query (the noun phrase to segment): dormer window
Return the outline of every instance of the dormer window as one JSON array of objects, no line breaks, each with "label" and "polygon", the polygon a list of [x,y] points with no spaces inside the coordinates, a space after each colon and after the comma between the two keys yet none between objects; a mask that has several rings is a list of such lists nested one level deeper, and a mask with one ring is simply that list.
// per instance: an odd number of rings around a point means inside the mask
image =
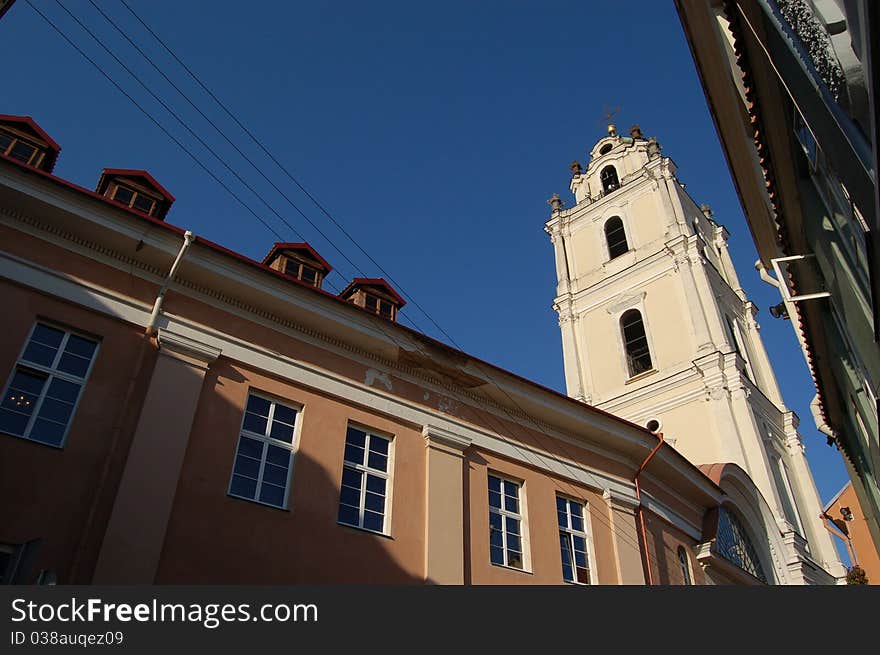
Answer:
[{"label": "dormer window", "polygon": [[369,293],[365,293],[365,303],[364,305],[367,310],[389,319],[394,320],[394,307],[391,302],[382,299]]},{"label": "dormer window", "polygon": [[116,185],[110,197],[114,200],[148,215],[154,215],[157,204],[157,200],[144,193],[122,185]]},{"label": "dormer window", "polygon": [[392,321],[396,321],[398,311],[405,303],[404,299],[384,280],[380,278],[356,278],[340,293],[341,297],[369,312]]},{"label": "dormer window", "polygon": [[333,269],[308,243],[279,243],[274,244],[271,250],[261,263],[316,288],[321,288],[323,280]]},{"label": "dormer window", "polygon": [[98,184],[96,191],[109,199],[143,214],[163,220],[174,199],[147,171],[126,169],[104,169]]},{"label": "dormer window", "polygon": [[0,154],[28,166],[51,172],[61,147],[28,116],[0,115]]},{"label": "dormer window", "polygon": [[296,278],[316,287],[320,286],[320,281],[322,277],[321,273],[315,268],[295,259],[287,259],[284,270],[286,274]]},{"label": "dormer window", "polygon": [[0,152],[9,157],[28,165],[34,165],[37,158],[43,154],[36,146],[29,143],[16,136],[4,131],[0,131]]},{"label": "dormer window", "polygon": [[600,176],[603,192],[607,194],[619,188],[620,184],[616,170],[613,166],[609,165],[602,169]]}]

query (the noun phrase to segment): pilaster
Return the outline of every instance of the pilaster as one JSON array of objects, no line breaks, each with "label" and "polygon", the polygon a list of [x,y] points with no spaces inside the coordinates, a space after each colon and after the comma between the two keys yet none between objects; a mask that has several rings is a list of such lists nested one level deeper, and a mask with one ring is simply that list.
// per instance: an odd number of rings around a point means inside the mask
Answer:
[{"label": "pilaster", "polygon": [[618,583],[624,585],[645,585],[644,568],[636,517],[638,502],[635,496],[624,496],[606,489],[603,495],[609,511],[610,525],[613,535],[614,552],[617,571]]}]

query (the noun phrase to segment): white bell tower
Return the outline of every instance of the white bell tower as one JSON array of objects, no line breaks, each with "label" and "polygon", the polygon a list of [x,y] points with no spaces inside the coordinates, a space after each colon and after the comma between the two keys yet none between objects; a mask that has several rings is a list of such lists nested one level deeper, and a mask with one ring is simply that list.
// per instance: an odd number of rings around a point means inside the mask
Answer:
[{"label": "white bell tower", "polygon": [[677,179],[675,163],[663,155],[655,138],[646,139],[637,125],[624,137],[610,124],[607,135],[593,146],[585,169],[576,161],[571,164],[574,206],[566,209],[556,193],[549,203],[553,211],[545,227],[554,246],[558,284],[554,307],[559,314],[568,395],[664,434],[664,438],[694,464],[735,463],[747,472],[764,497],[793,556],[813,559],[836,577],[844,573],[832,541],[818,517],[822,507],[805,455],[796,415],[785,407],[755,320],[757,309],[742,290],[728,250],[728,233],[706,206],[698,207]]}]

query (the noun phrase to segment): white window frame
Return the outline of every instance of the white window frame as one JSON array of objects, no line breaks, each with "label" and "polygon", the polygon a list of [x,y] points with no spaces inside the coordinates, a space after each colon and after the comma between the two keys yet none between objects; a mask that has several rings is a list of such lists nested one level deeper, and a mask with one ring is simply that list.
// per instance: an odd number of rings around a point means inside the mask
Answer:
[{"label": "white window frame", "polygon": [[[491,565],[517,571],[531,573],[527,529],[527,516],[525,498],[525,482],[490,470],[487,476],[486,486],[487,494],[489,489],[489,478],[494,477],[501,481],[516,485],[518,494],[517,498],[519,513],[514,512],[504,509],[504,500],[503,485],[501,494],[502,500],[502,508],[494,508],[487,502],[489,514],[495,513],[502,517],[502,550],[504,557],[504,564],[497,564],[491,561],[491,539],[489,543],[489,560]],[[507,541],[508,530],[507,525],[508,518],[519,520],[520,526],[520,534],[522,562],[522,568],[515,567],[509,564],[509,551]],[[488,528],[491,534],[491,521]]]},{"label": "white window frame", "polygon": [[[369,462],[369,447],[372,436],[388,441],[387,470],[384,472],[371,467],[367,464],[359,464],[345,460],[344,449],[347,441],[343,440],[343,473],[346,468],[362,473],[358,511],[358,525],[340,521],[338,517],[339,505],[341,505],[341,490],[342,482],[340,478],[340,497],[337,506],[337,525],[387,536],[391,536],[391,498],[395,440],[392,435],[388,435],[356,423],[347,423],[346,428],[346,437],[348,428],[353,428],[366,434],[365,446],[364,446],[366,461]],[[383,528],[380,532],[364,526],[364,517],[367,488],[367,475],[371,475],[385,479],[385,500],[383,508]]]},{"label": "white window frame", "polygon": [[[571,581],[563,579],[565,583],[582,586],[588,586],[596,584],[595,579],[596,573],[594,564],[595,560],[593,551],[592,528],[589,517],[590,515],[588,502],[582,499],[557,493],[554,498],[566,500],[566,510],[567,528],[562,528],[556,523],[558,532],[565,532],[569,539],[572,555],[574,559],[574,547],[573,536],[579,536],[585,539],[588,574],[589,580],[586,584],[575,580]],[[584,530],[579,531],[571,527],[570,501],[581,505]],[[576,569],[576,560],[573,559],[573,563]]]},{"label": "white window frame", "polygon": [[693,575],[693,569],[691,565],[691,560],[685,547],[681,545],[677,549],[676,553],[680,570],[683,576],[683,584],[687,586],[692,586],[696,584]]},{"label": "white window frame", "polygon": [[[19,438],[48,447],[63,449],[66,443],[87,383],[99,353],[101,341],[98,337],[72,329],[54,322],[37,318],[30,329],[16,361],[10,372],[1,397],[5,398],[10,389],[13,378],[20,367],[48,375],[23,434],[19,435],[9,432],[0,432],[2,434]],[[59,444],[49,444],[29,437],[47,394],[53,377],[79,385],[80,389]],[[50,367],[24,360],[23,357],[38,325],[42,325],[65,333]],[[93,342],[96,346],[87,370],[82,378],[59,370],[57,366],[62,356],[71,335]]]},{"label": "white window frame", "polygon": [[[298,403],[285,400],[280,400],[267,394],[249,388],[244,407],[239,434],[236,440],[227,490],[227,496],[255,503],[276,509],[289,510],[294,467],[298,450],[300,427],[302,422],[301,417],[304,407]],[[236,460],[239,452],[239,446],[242,436],[257,440],[266,444],[290,450],[290,461],[285,486],[284,504],[281,506],[259,500],[259,496],[268,455],[268,446],[264,447],[265,455],[261,457],[256,489],[257,495],[253,498],[233,493],[232,486]],[[262,435],[244,428],[247,411],[247,403],[251,396],[257,397],[270,402],[269,414],[265,431]],[[296,415],[292,439],[290,443],[269,437],[277,404],[296,411]]]}]

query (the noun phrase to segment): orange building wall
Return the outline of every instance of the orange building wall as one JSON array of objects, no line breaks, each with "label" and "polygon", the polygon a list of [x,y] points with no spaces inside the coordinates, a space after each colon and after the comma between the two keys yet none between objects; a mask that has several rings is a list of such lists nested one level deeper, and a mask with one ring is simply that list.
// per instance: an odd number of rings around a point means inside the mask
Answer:
[{"label": "orange building wall", "polygon": [[60,582],[89,582],[93,568],[140,406],[155,359],[155,349],[146,346],[141,331],[131,326],[0,280],[0,293],[4,300],[3,338],[0,342],[0,385],[7,383],[34,323],[38,318],[100,337],[100,345],[63,449],[51,447],[14,436],[0,434],[0,479],[3,501],[0,505],[0,541],[17,544],[39,537],[45,539],[33,569],[54,569]]},{"label": "orange building wall", "polygon": [[646,511],[645,518],[647,541],[647,550],[655,584],[666,585],[684,585],[685,581],[678,558],[678,548],[683,547],[688,559],[692,584],[701,585],[705,584],[705,578],[703,572],[696,559],[694,549],[696,542],[677,528],[650,512]]},{"label": "orange building wall", "polygon": [[841,507],[849,507],[853,516],[853,520],[846,523],[859,566],[865,571],[869,584],[874,585],[880,585],[880,556],[871,536],[864,513],[859,503],[854,489],[851,483],[848,483],[844,491],[830,507],[827,513],[831,518],[836,519],[842,518],[840,511]]}]

